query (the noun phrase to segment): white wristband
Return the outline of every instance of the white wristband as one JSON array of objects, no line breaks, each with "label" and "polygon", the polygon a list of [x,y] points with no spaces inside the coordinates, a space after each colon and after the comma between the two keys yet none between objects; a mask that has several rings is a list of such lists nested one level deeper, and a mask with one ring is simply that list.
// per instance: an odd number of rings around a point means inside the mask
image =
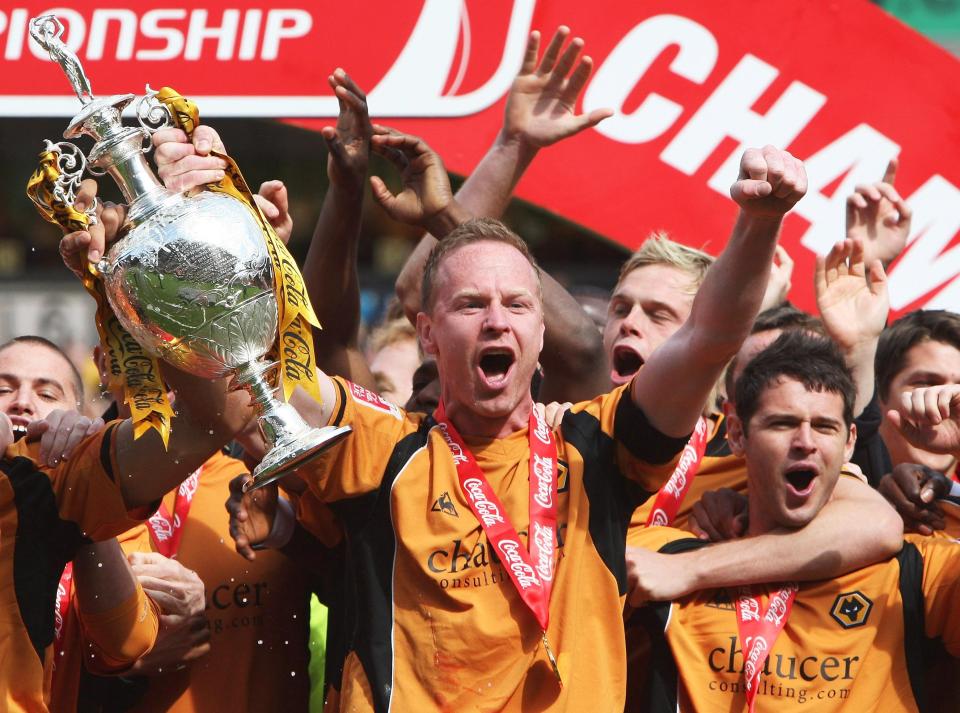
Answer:
[{"label": "white wristband", "polygon": [[271,530],[266,539],[259,546],[263,548],[280,549],[289,543],[294,531],[296,520],[296,515],[290,501],[282,497],[278,497],[277,508]]},{"label": "white wristband", "polygon": [[952,481],[950,491],[948,495],[950,497],[960,498],[960,483],[956,482],[957,481]]}]

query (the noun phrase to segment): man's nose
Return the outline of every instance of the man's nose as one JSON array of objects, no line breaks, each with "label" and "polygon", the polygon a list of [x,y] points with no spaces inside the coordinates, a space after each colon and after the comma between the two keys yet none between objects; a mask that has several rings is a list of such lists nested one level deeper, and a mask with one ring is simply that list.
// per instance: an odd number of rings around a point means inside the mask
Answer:
[{"label": "man's nose", "polygon": [[7,412],[11,414],[24,415],[32,415],[36,414],[36,405],[32,390],[26,387],[20,387],[14,393],[14,397],[8,406]]},{"label": "man's nose", "polygon": [[793,446],[797,449],[805,453],[809,453],[816,449],[811,424],[804,422],[795,430],[793,441]]}]

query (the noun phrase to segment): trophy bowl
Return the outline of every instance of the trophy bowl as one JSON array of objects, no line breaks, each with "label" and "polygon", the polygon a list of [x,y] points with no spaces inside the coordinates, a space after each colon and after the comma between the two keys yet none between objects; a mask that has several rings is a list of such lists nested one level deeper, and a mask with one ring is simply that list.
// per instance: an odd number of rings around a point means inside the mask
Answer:
[{"label": "trophy bowl", "polygon": [[131,93],[96,100],[77,57],[59,39],[64,27],[49,14],[31,20],[31,35],[62,66],[83,106],[64,133],[65,139],[85,134],[97,140],[87,159],[95,175],[109,174],[120,188],[128,207],[120,239],[110,246],[98,267],[110,305],[120,323],[147,352],[184,371],[206,379],[233,375],[232,386],[249,391],[268,450],[254,473],[254,487],[260,487],[289,472],[348,435],[350,427],[310,428],[290,405],[277,399],[267,377],[277,365],[264,359],[277,337],[278,307],[274,290],[274,269],[262,229],[250,205],[226,193],[205,191],[190,195],[169,191],[159,182],[145,159],[152,132],[161,127],[144,121],[170,116],[149,94],[141,100],[150,110],[138,113],[141,127],[124,127],[121,121],[122,110],[135,98]]}]

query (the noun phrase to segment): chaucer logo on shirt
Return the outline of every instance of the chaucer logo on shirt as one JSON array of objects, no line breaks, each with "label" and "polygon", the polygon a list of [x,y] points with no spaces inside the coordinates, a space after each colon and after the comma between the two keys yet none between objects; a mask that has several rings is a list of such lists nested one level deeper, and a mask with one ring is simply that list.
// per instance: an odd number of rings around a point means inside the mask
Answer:
[{"label": "chaucer logo on shirt", "polygon": [[865,624],[873,605],[872,601],[862,593],[858,591],[840,593],[835,600],[830,612],[833,619],[845,629],[856,628]]}]

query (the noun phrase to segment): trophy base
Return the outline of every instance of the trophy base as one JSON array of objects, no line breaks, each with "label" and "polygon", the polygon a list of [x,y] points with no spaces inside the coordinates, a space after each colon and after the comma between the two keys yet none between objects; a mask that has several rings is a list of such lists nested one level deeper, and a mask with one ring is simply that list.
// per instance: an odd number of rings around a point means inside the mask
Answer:
[{"label": "trophy base", "polygon": [[328,426],[323,428],[313,428],[289,441],[277,443],[265,456],[253,472],[253,480],[247,490],[253,490],[273,482],[320,455],[323,451],[339,442],[353,430],[350,426],[335,427]]}]

